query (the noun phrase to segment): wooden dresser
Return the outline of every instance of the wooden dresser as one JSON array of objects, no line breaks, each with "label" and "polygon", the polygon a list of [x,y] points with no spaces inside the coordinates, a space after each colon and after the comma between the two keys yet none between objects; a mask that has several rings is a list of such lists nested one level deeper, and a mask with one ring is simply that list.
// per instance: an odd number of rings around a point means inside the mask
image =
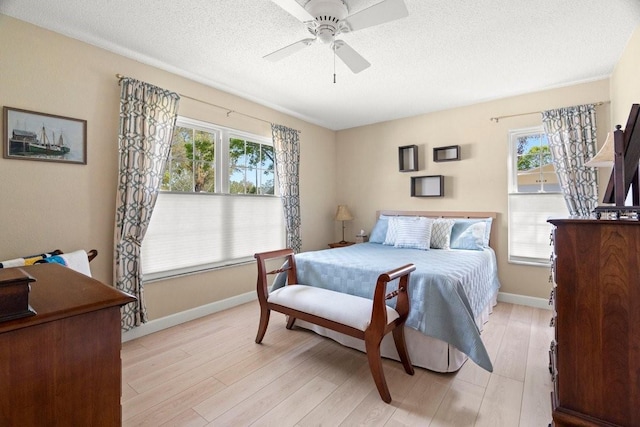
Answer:
[{"label": "wooden dresser", "polygon": [[29,304],[38,314],[0,323],[0,426],[121,426],[121,420],[121,343],[120,306],[136,299],[98,281],[57,264],[40,264],[21,268],[24,272],[36,279],[31,285]]},{"label": "wooden dresser", "polygon": [[551,344],[550,367],[554,381],[552,396],[552,417],[555,426],[640,426],[640,223],[636,220],[550,219],[554,227],[552,238],[554,243],[553,270],[554,286],[551,297],[554,307],[555,340]]}]

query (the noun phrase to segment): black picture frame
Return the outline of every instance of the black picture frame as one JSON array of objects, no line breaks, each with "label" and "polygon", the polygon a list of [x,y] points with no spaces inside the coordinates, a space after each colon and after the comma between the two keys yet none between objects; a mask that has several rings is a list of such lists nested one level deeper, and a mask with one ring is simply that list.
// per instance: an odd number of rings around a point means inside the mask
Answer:
[{"label": "black picture frame", "polygon": [[433,161],[435,162],[456,161],[461,159],[460,154],[460,145],[452,145],[450,146],[437,147],[433,148]]},{"label": "black picture frame", "polygon": [[79,119],[3,106],[3,123],[4,127],[3,142],[3,158],[8,159],[30,160],[50,162],[55,162],[87,165],[87,121]]},{"label": "black picture frame", "polygon": [[402,146],[398,148],[399,164],[399,171],[404,172],[419,171],[418,162],[418,145],[408,145],[406,146]]},{"label": "black picture frame", "polygon": [[411,197],[444,197],[444,175],[431,175],[429,176],[417,176],[411,177]]}]

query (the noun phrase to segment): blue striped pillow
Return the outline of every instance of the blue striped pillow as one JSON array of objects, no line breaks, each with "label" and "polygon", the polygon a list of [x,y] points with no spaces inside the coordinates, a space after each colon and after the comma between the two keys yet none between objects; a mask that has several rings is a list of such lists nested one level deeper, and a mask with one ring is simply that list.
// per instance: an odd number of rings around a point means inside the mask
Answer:
[{"label": "blue striped pillow", "polygon": [[392,218],[390,221],[396,220],[396,237],[394,247],[399,248],[411,248],[425,250],[429,251],[432,227],[434,220],[435,219],[423,217],[417,217],[413,218],[406,218],[402,219],[396,218]]}]

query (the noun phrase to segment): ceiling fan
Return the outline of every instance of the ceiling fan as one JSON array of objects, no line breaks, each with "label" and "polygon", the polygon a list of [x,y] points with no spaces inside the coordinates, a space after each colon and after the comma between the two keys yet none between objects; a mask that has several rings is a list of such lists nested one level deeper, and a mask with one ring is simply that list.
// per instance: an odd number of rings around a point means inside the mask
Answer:
[{"label": "ceiling fan", "polygon": [[350,68],[353,73],[358,73],[369,67],[370,63],[343,40],[335,39],[338,35],[370,27],[408,16],[408,11],[403,0],[384,0],[350,16],[346,3],[342,0],[309,0],[304,7],[295,0],[271,0],[296,18],[304,23],[308,30],[314,37],[306,38],[268,54],[264,58],[271,61],[278,61],[313,44],[316,40],[329,45],[336,55]]}]

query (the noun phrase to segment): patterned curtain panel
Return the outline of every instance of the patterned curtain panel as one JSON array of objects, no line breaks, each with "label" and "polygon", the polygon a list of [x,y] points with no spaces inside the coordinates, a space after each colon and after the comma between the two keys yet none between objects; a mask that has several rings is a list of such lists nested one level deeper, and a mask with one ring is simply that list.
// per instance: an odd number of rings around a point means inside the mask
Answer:
[{"label": "patterned curtain panel", "polygon": [[297,254],[301,249],[300,223],[301,225],[300,212],[299,181],[299,160],[300,156],[298,131],[281,125],[272,124],[272,134],[275,152],[275,165],[279,183],[279,187],[283,205],[287,234],[287,246]]},{"label": "patterned curtain panel", "polygon": [[125,331],[146,322],[146,310],[144,300],[140,259],[140,248],[156,201],[163,170],[170,151],[171,142],[180,98],[178,94],[129,78],[123,78],[121,82],[121,92],[119,138],[119,177],[117,191],[114,246],[114,274],[117,288],[137,297],[137,301],[122,307],[121,327]]},{"label": "patterned curtain panel", "polygon": [[597,205],[597,174],[595,168],[585,167],[584,164],[595,155],[597,150],[596,131],[596,117],[595,108],[593,104],[544,111],[542,115],[543,125],[548,138],[550,148],[555,168],[568,210],[571,216],[589,216]]}]

